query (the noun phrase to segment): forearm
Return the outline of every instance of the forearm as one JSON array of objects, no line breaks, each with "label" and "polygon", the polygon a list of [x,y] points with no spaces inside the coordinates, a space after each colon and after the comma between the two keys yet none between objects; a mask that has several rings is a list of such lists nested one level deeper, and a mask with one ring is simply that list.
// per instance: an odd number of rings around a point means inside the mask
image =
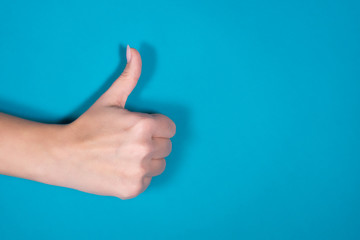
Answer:
[{"label": "forearm", "polygon": [[62,125],[48,124],[39,123],[0,113],[0,174],[14,176],[33,180],[51,184],[56,170],[57,159],[56,154],[59,148],[58,143],[60,142],[59,133],[63,127]]}]

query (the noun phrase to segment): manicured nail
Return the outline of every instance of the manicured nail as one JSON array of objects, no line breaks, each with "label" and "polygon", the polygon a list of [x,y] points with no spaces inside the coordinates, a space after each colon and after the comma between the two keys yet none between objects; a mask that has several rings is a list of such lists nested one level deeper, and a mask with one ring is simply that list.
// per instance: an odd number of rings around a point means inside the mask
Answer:
[{"label": "manicured nail", "polygon": [[129,45],[127,45],[126,56],[128,64],[129,63],[131,59],[131,51]]}]

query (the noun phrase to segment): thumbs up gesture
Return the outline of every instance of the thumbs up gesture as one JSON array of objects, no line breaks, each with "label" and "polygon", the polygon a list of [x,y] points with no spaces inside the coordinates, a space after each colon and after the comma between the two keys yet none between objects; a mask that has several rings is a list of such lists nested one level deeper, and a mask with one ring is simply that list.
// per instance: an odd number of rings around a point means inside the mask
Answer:
[{"label": "thumbs up gesture", "polygon": [[150,114],[131,112],[124,108],[128,97],[135,87],[140,76],[142,64],[140,55],[137,50],[127,46],[127,64],[122,74],[112,85],[86,112],[73,122],[65,126],[62,132],[62,151],[57,154],[61,160],[58,164],[56,174],[49,176],[45,181],[55,185],[64,186],[95,194],[113,196],[123,199],[133,198],[141,193],[149,186],[151,179],[164,171],[166,163],[165,159],[171,152],[171,143],[170,139],[175,133],[175,123],[165,116],[160,114]]}]

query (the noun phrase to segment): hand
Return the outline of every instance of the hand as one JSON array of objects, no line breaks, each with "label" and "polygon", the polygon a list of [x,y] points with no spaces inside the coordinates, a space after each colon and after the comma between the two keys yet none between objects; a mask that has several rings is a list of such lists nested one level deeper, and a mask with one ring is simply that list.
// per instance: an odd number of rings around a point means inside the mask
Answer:
[{"label": "hand", "polygon": [[72,123],[64,126],[61,132],[61,144],[61,148],[54,151],[56,158],[56,172],[50,175],[43,181],[51,184],[68,187],[95,194],[115,196],[124,199],[132,198],[140,194],[148,187],[153,176],[157,176],[163,172],[166,164],[165,159],[171,152],[171,143],[170,139],[175,133],[175,124],[166,116],[159,114],[150,114],[131,112],[124,108],[127,98],[136,85],[141,73],[141,57],[137,50],[127,47],[127,65],[123,73],[112,85],[85,113]]}]

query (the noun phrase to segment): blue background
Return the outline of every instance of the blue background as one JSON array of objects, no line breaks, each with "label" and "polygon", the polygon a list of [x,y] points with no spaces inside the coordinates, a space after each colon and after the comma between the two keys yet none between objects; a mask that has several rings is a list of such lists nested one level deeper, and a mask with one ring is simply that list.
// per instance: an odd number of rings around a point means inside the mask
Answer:
[{"label": "blue background", "polygon": [[125,44],[139,49],[143,59],[143,72],[138,85],[126,104],[130,110],[160,112],[171,117],[177,123],[177,134],[173,141],[173,152],[167,160],[167,168],[162,175],[154,178],[148,190],[135,199],[125,201],[112,197],[103,197],[6,176],[0,176],[0,239],[360,239],[360,1],[273,1],[251,0],[193,1],[189,0],[175,1],[156,0],[152,1],[26,1],[0,0],[0,110],[26,118],[51,123],[65,123],[78,116],[89,107],[122,71],[125,64]]}]

